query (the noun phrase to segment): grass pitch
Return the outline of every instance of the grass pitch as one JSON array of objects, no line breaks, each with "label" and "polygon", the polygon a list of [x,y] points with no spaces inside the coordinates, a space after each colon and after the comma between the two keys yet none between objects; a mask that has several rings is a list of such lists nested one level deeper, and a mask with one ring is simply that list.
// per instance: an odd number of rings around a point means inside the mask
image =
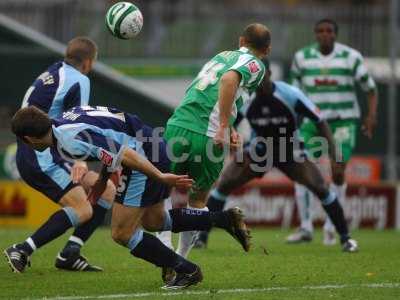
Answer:
[{"label": "grass pitch", "polygon": [[[400,299],[400,241],[399,232],[391,231],[378,232],[367,230],[357,231],[353,235],[359,242],[361,251],[356,254],[341,253],[339,246],[327,247],[322,245],[320,232],[317,233],[312,243],[304,245],[288,245],[283,242],[289,231],[273,229],[253,229],[253,247],[250,253],[244,253],[236,242],[222,231],[217,230],[212,233],[208,250],[193,250],[190,257],[195,262],[201,265],[205,280],[199,285],[184,291],[166,292],[159,288],[162,284],[159,270],[151,265],[131,256],[128,251],[112,242],[108,228],[97,231],[82,252],[91,262],[103,267],[105,271],[101,273],[75,273],[56,270],[53,265],[57,252],[65,242],[67,235],[46,246],[32,256],[32,267],[22,274],[12,274],[4,258],[0,259],[0,299],[52,299],[69,300],[92,299],[272,299],[319,299]],[[4,249],[11,244],[23,240],[31,232],[26,230],[0,229],[0,248]]]}]

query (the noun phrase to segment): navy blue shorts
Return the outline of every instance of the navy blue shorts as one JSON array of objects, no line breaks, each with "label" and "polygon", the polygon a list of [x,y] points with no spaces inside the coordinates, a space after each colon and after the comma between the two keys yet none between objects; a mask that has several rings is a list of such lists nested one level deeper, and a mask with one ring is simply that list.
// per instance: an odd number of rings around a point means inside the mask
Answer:
[{"label": "navy blue shorts", "polygon": [[31,187],[42,193],[56,203],[70,190],[74,187],[78,185],[73,183],[70,176],[70,171],[72,164],[64,159],[54,150],[49,148],[42,152],[37,152],[32,149],[21,141],[18,141],[18,146],[16,158],[17,167],[22,179]]},{"label": "navy blue shorts", "polygon": [[[115,201],[126,206],[135,207],[147,207],[158,203],[169,197],[170,193],[170,187],[144,175],[144,174],[137,171],[133,171],[127,168],[123,168],[117,190]],[[151,151],[146,151],[148,160],[163,173],[170,172],[170,162],[167,156],[165,140],[159,143],[159,155],[157,159],[148,156],[150,156]]]}]

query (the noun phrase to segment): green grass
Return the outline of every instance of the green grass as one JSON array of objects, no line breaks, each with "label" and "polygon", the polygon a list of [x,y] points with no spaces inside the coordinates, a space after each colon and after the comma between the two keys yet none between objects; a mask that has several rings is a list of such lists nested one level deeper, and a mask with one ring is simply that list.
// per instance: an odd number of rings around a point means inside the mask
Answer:
[{"label": "green grass", "polygon": [[[149,264],[132,257],[127,250],[113,243],[108,230],[102,229],[97,232],[85,247],[84,253],[92,262],[104,267],[105,271],[101,273],[75,273],[58,271],[53,266],[55,256],[67,237],[58,240],[35,253],[32,260],[32,266],[23,274],[12,274],[4,260],[0,260],[0,299],[34,299],[60,296],[94,296],[86,299],[99,299],[95,296],[121,294],[111,299],[277,299],[375,299],[400,299],[400,261],[399,257],[400,243],[399,233],[394,231],[379,232],[363,230],[353,233],[360,243],[361,251],[356,254],[341,253],[339,247],[325,247],[321,245],[321,236],[318,232],[313,243],[306,245],[286,245],[283,241],[289,231],[258,229],[253,231],[254,244],[251,252],[247,254],[241,251],[238,245],[222,231],[216,231],[212,234],[209,247],[206,251],[194,250],[191,254],[191,259],[202,266],[204,281],[186,292],[168,296],[160,289],[161,283],[159,270]],[[24,239],[29,232],[22,230],[4,230],[0,231],[0,248],[2,249],[15,242]],[[383,283],[395,283],[392,287],[382,286],[374,288],[370,285]],[[136,293],[152,293],[144,297],[134,297]],[[256,290],[238,291],[226,291],[239,288]],[[325,285],[336,285],[331,288],[320,288]]]}]

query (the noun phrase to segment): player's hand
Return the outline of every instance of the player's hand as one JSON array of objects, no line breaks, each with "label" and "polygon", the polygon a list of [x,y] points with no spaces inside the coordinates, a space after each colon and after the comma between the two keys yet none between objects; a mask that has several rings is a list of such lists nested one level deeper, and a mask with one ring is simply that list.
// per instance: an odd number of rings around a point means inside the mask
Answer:
[{"label": "player's hand", "polygon": [[213,139],[214,139],[214,142],[218,147],[223,148],[224,145],[228,145],[230,141],[229,129],[230,128],[226,127],[219,126]]},{"label": "player's hand", "polygon": [[230,146],[231,150],[236,150],[240,148],[242,144],[242,138],[240,134],[235,130],[232,127],[230,137]]},{"label": "player's hand", "polygon": [[363,134],[369,138],[370,140],[373,136],[373,132],[377,122],[376,117],[377,116],[367,116],[364,120],[363,124],[361,129],[362,129]]},{"label": "player's hand", "polygon": [[88,172],[88,168],[86,162],[77,160],[76,162],[75,160],[73,167],[72,165],[71,174],[71,179],[73,182],[74,183],[79,183],[83,176]]},{"label": "player's hand", "polygon": [[163,173],[160,178],[163,183],[168,185],[171,186],[177,187],[179,189],[184,189],[186,190],[192,187],[194,183],[194,180],[188,177],[190,176],[186,175],[177,175],[169,173]]}]

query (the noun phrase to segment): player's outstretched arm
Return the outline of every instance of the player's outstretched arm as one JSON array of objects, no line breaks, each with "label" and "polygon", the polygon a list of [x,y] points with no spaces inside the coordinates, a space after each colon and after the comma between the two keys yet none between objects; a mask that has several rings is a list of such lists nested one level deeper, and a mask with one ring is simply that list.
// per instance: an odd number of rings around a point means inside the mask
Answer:
[{"label": "player's outstretched arm", "polygon": [[148,160],[143,156],[138,153],[134,150],[129,148],[123,150],[121,162],[123,166],[127,167],[133,170],[136,170],[158,181],[171,186],[175,186],[181,188],[190,188],[194,181],[186,175],[178,175],[167,173],[163,173],[159,170]]},{"label": "player's outstretched arm", "polygon": [[227,71],[221,78],[219,85],[219,94],[218,98],[219,116],[219,120],[220,124],[214,139],[216,144],[221,146],[225,143],[229,143],[229,135],[225,136],[229,127],[229,119],[231,115],[232,109],[233,104],[235,100],[235,96],[241,80],[241,76],[238,72],[234,71]]}]

